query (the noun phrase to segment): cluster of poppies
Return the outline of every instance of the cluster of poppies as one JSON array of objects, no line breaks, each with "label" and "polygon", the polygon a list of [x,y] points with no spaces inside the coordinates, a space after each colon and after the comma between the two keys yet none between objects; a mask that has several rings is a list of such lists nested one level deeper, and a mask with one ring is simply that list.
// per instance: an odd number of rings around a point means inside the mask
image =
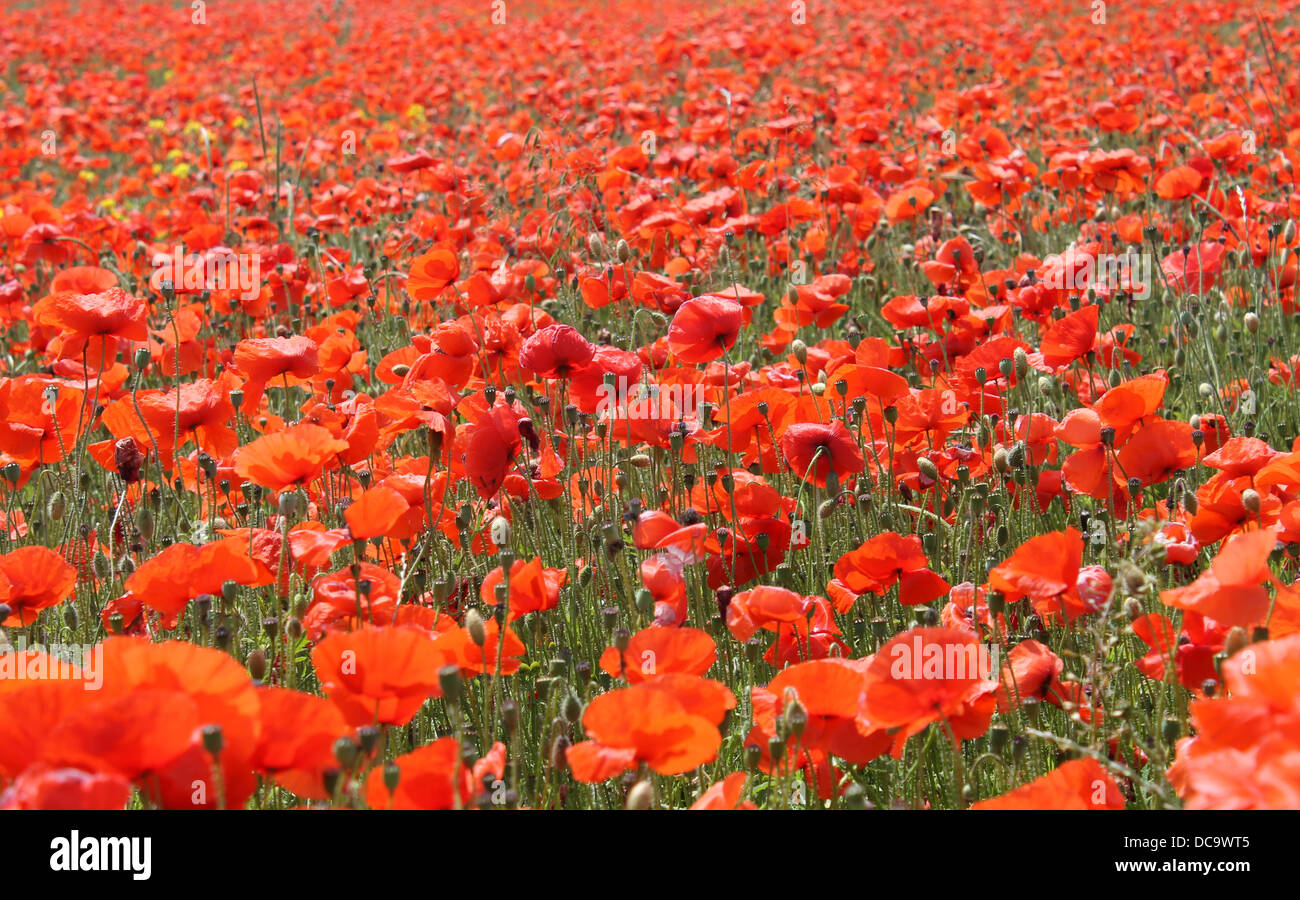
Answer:
[{"label": "cluster of poppies", "polygon": [[114,13],[111,30],[56,3],[9,10],[0,35],[0,808],[1126,808],[1300,808],[1300,409],[1298,405],[1300,80],[1279,51],[1300,37],[1293,13],[1224,0],[1175,23],[1161,4],[1008,3],[970,17],[927,3],[750,4],[524,2],[448,10],[409,0],[318,9],[288,0],[232,0],[143,18]]}]

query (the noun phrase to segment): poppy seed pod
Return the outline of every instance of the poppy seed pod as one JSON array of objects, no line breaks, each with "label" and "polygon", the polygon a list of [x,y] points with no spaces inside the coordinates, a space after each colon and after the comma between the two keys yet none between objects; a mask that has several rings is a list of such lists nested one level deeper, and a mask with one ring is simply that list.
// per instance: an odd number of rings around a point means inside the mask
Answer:
[{"label": "poppy seed pod", "polygon": [[372,756],[377,748],[380,736],[380,731],[375,725],[365,725],[358,730],[358,736],[362,752],[368,757]]},{"label": "poppy seed pod", "polygon": [[221,725],[217,724],[205,725],[201,730],[201,737],[203,746],[206,752],[214,758],[219,757],[224,747],[224,737]]},{"label": "poppy seed pod", "polygon": [[333,744],[333,756],[345,770],[351,770],[359,759],[360,753],[360,746],[350,737],[345,736],[340,738]]},{"label": "poppy seed pod", "polygon": [[401,772],[399,767],[396,763],[390,762],[384,766],[382,779],[386,789],[390,795],[394,793],[399,785]]}]

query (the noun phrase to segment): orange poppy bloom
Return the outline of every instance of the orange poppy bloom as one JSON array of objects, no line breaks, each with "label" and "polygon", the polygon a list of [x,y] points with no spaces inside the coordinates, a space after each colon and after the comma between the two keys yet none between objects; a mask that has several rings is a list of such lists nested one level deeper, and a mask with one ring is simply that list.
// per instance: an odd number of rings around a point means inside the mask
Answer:
[{"label": "orange poppy bloom", "polygon": [[1125,808],[1125,800],[1119,788],[1111,777],[1094,758],[1085,758],[1064,762],[1050,773],[998,797],[972,804],[972,810],[1121,810]]},{"label": "orange poppy bloom", "polygon": [[460,274],[459,260],[453,251],[445,248],[436,248],[412,260],[406,284],[406,289],[413,299],[422,302],[436,300],[446,287],[456,281]]},{"label": "orange poppy bloom", "polygon": [[626,650],[621,653],[616,647],[607,647],[599,661],[600,668],[615,678],[625,678],[631,685],[668,674],[680,674],[702,676],[711,668],[716,658],[716,645],[708,633],[689,627],[665,627],[654,625],[640,630],[630,637]]},{"label": "orange poppy bloom", "polygon": [[993,680],[988,652],[972,632],[947,628],[915,628],[897,635],[878,650],[868,667],[857,723],[859,731],[866,735],[887,728],[894,738],[893,757],[900,758],[906,740],[936,722],[946,722],[956,740],[979,736],[987,730],[994,708],[998,682]]},{"label": "orange poppy bloom", "polygon": [[9,608],[9,615],[0,623],[6,627],[24,627],[33,623],[41,610],[59,604],[70,596],[77,581],[77,570],[66,562],[62,556],[47,548],[39,546],[22,547],[0,556],[0,602]]},{"label": "orange poppy bloom", "polygon": [[[511,565],[508,599],[508,621],[513,621],[527,614],[555,608],[559,600],[559,594],[567,579],[567,572],[562,569],[543,568],[541,558],[537,557],[530,561],[517,560]],[[484,603],[493,606],[500,604],[494,588],[505,581],[503,569],[499,567],[487,575],[481,587],[480,596]]]},{"label": "orange poppy bloom", "polygon": [[1225,540],[1209,569],[1190,585],[1161,592],[1161,601],[1167,605],[1200,613],[1226,626],[1248,626],[1262,622],[1269,610],[1270,598],[1265,585],[1270,583],[1282,587],[1268,567],[1268,558],[1277,543],[1276,529],[1268,528],[1242,533]]},{"label": "orange poppy bloom", "polygon": [[240,448],[235,455],[235,471],[240,477],[273,491],[279,492],[291,487],[307,484],[319,476],[327,464],[348,447],[346,441],[335,438],[328,430],[320,426],[305,423],[262,436]]},{"label": "orange poppy bloom", "polygon": [[643,761],[661,775],[680,774],[714,759],[722,742],[718,727],[728,710],[735,707],[735,699],[730,690],[718,682],[675,673],[598,696],[589,703],[582,718],[583,726],[590,739],[568,747],[566,757],[575,780],[590,783],[605,781]]},{"label": "orange poppy bloom", "polygon": [[737,771],[711,786],[691,805],[690,810],[757,810],[756,805],[751,801],[741,800],[747,779],[747,773]]},{"label": "orange poppy bloom", "polygon": [[232,541],[217,541],[200,547],[186,543],[177,543],[165,548],[139,565],[127,579],[124,586],[131,595],[165,616],[173,616],[181,611],[189,601],[203,594],[219,595],[224,581],[232,580],[240,584],[252,584],[258,577],[258,569],[241,547]]},{"label": "orange poppy bloom", "polygon": [[312,651],[312,661],[324,692],[339,708],[348,722],[358,727],[376,722],[393,725],[406,725],[429,697],[442,696],[437,671],[450,660],[421,629],[410,626],[387,627],[365,627],[355,631],[332,634],[321,641]]}]

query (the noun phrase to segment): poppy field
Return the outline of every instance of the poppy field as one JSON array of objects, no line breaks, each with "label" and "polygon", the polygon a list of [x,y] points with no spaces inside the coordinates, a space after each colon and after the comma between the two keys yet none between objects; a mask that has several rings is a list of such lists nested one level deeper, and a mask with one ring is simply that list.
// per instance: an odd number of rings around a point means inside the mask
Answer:
[{"label": "poppy field", "polygon": [[1297,1],[976,0],[959,8],[910,0],[348,2],[7,1],[0,25],[0,809],[1300,809],[1300,90]]}]

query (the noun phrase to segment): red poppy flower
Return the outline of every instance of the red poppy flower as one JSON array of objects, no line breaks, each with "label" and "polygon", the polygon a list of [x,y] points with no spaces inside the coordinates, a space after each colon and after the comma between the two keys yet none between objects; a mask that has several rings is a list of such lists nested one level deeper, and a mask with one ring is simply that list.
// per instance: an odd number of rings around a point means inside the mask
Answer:
[{"label": "red poppy flower", "polygon": [[787,427],[781,437],[781,450],[793,473],[803,479],[810,479],[820,487],[825,487],[833,473],[838,483],[842,483],[846,476],[862,472],[864,463],[863,456],[853,435],[840,421],[834,419],[829,426],[819,423],[796,423]]},{"label": "red poppy flower", "polygon": [[568,325],[553,324],[539,330],[524,341],[519,356],[519,368],[535,373],[537,377],[548,379],[563,379],[592,362],[597,348],[585,339],[578,330]]},{"label": "red poppy flower", "polygon": [[740,303],[722,297],[706,295],[686,301],[676,310],[669,328],[668,343],[673,353],[680,361],[690,364],[705,363],[719,358],[734,345],[744,324],[744,308]]}]

